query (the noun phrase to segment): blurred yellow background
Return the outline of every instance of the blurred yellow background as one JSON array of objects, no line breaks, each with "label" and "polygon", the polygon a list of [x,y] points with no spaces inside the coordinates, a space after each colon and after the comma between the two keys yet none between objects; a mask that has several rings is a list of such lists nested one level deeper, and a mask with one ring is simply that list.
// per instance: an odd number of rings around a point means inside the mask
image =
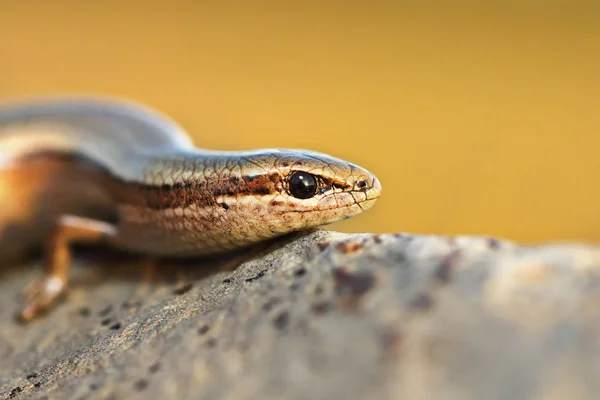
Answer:
[{"label": "blurred yellow background", "polygon": [[600,3],[592,1],[556,1],[420,2],[299,1],[295,2],[111,1],[0,1],[0,101],[20,96],[55,93],[100,93],[136,99],[168,113],[190,131],[199,147],[234,150],[267,147],[300,147],[322,151],[362,165],[378,175],[384,187],[383,196],[371,211],[331,227],[343,231],[489,234],[527,242],[554,240],[600,241]]}]

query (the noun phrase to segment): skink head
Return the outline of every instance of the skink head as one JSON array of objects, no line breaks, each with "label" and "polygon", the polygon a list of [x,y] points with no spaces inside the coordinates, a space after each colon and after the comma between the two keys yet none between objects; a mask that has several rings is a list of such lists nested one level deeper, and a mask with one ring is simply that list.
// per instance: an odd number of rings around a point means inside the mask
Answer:
[{"label": "skink head", "polygon": [[[354,216],[372,207],[381,193],[381,185],[377,178],[367,170],[350,163],[320,153],[294,150],[263,150],[254,152],[204,152],[184,158],[178,157],[153,163],[147,179],[154,184],[143,197],[142,207],[127,210],[124,215],[147,224],[150,219],[163,230],[168,230],[168,240],[172,243],[184,242],[195,253],[212,253],[245,246],[287,233],[325,225]],[[180,251],[173,246],[172,252]]]},{"label": "skink head", "polygon": [[380,196],[382,188],[378,179],[370,172],[356,165],[317,152],[286,150],[272,150],[267,152],[246,155],[242,168],[246,183],[253,194],[245,202],[252,203],[255,210],[263,210],[254,217],[268,227],[270,232],[281,233],[324,225],[356,215],[370,208]]}]

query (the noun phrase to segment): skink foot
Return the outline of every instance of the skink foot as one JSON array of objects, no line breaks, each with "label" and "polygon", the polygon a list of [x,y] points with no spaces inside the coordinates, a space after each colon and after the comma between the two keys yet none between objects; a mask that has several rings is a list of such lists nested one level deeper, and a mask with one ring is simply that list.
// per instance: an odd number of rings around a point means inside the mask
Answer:
[{"label": "skink foot", "polygon": [[58,277],[50,276],[40,280],[31,282],[24,290],[23,294],[26,304],[25,308],[19,313],[19,319],[23,322],[27,322],[53,307],[59,301],[66,297],[68,290],[66,282]]},{"label": "skink foot", "polygon": [[53,307],[57,302],[65,297],[67,293],[71,255],[69,245],[74,242],[87,243],[94,243],[99,242],[115,234],[116,228],[112,225],[104,222],[73,216],[65,215],[58,220],[55,230],[49,238],[47,245],[45,261],[45,275],[41,280],[33,282],[24,289],[26,305],[19,315],[20,322],[27,322]]}]

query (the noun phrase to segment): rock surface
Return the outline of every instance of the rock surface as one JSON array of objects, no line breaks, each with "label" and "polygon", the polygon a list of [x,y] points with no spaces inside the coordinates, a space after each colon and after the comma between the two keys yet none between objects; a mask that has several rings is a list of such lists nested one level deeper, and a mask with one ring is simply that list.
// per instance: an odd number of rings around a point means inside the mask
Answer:
[{"label": "rock surface", "polygon": [[140,262],[78,258],[71,297],[48,315],[26,326],[15,324],[13,316],[19,305],[17,294],[25,283],[39,274],[38,268],[21,268],[0,276],[0,399],[184,399],[528,399],[600,398],[600,255],[600,248],[575,244],[550,244],[530,248],[490,238],[398,235],[350,235],[318,230],[248,255],[239,255],[185,265],[164,263],[155,275]]}]

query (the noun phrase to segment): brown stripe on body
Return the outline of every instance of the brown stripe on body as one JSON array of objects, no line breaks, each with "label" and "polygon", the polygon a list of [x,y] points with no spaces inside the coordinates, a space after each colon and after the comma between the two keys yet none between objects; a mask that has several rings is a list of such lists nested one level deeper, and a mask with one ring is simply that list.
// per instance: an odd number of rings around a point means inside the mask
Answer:
[{"label": "brown stripe on body", "polygon": [[[119,202],[123,204],[145,207],[155,210],[162,210],[170,208],[186,208],[192,205],[207,206],[213,206],[217,204],[217,198],[222,196],[227,197],[262,196],[284,192],[284,177],[276,172],[249,176],[218,176],[207,178],[203,177],[201,181],[193,178],[184,182],[177,182],[172,184],[154,185],[126,182],[121,182],[122,186],[115,193]],[[352,188],[345,181],[329,179],[322,179],[320,193],[325,193],[334,189],[348,190]]]},{"label": "brown stripe on body", "polygon": [[[163,210],[171,208],[186,208],[192,205],[204,207],[216,206],[217,198],[223,196],[228,197],[261,196],[278,193],[283,193],[285,189],[285,179],[279,172],[272,172],[248,176],[231,176],[226,173],[214,173],[208,177],[202,175],[202,171],[197,172],[198,177],[193,176],[187,180],[170,184],[160,184],[156,185],[135,181],[126,181],[100,164],[95,162],[84,155],[68,153],[38,153],[27,157],[24,161],[41,157],[51,157],[72,163],[74,167],[78,165],[88,168],[92,167],[102,173],[94,175],[94,179],[101,177],[101,185],[106,188],[113,199],[120,204],[142,207],[154,210]],[[320,188],[319,193],[325,193],[332,190],[347,190],[352,188],[344,181],[320,177]]]},{"label": "brown stripe on body", "polygon": [[[215,179],[209,178],[202,181],[189,181],[157,186],[136,183],[125,188],[121,188],[118,193],[119,197],[119,202],[130,205],[143,206],[155,210],[161,210],[171,208],[186,208],[194,204],[202,206],[213,206],[217,204],[217,198],[221,196],[229,197],[262,196],[284,192],[284,178],[277,172],[274,173],[240,177],[236,176],[222,177]],[[345,181],[329,180],[323,180],[319,192],[324,194],[334,189],[345,190],[352,188]]]},{"label": "brown stripe on body", "polygon": [[152,185],[119,181],[118,185],[113,188],[112,192],[119,203],[144,207],[154,210],[162,210],[172,208],[186,208],[194,204],[205,207],[217,205],[217,198],[223,196],[228,197],[259,196],[282,192],[281,175],[275,173],[247,177],[240,177],[236,176],[226,177],[204,178],[197,180],[192,179],[185,182],[177,182],[173,184]]},{"label": "brown stripe on body", "polygon": [[81,154],[52,152],[29,154],[18,161],[24,163],[47,158],[71,164],[75,169],[90,168],[100,173],[94,174],[93,179],[97,180],[102,187],[106,188],[113,199],[120,204],[130,205],[157,210],[162,210],[172,208],[186,208],[193,204],[204,206],[211,206],[216,205],[218,196],[235,197],[257,195],[266,195],[283,191],[281,175],[276,172],[251,176],[227,176],[227,174],[215,174],[209,177],[202,176],[171,184],[161,184],[155,185],[141,182],[124,180],[100,164]]}]

